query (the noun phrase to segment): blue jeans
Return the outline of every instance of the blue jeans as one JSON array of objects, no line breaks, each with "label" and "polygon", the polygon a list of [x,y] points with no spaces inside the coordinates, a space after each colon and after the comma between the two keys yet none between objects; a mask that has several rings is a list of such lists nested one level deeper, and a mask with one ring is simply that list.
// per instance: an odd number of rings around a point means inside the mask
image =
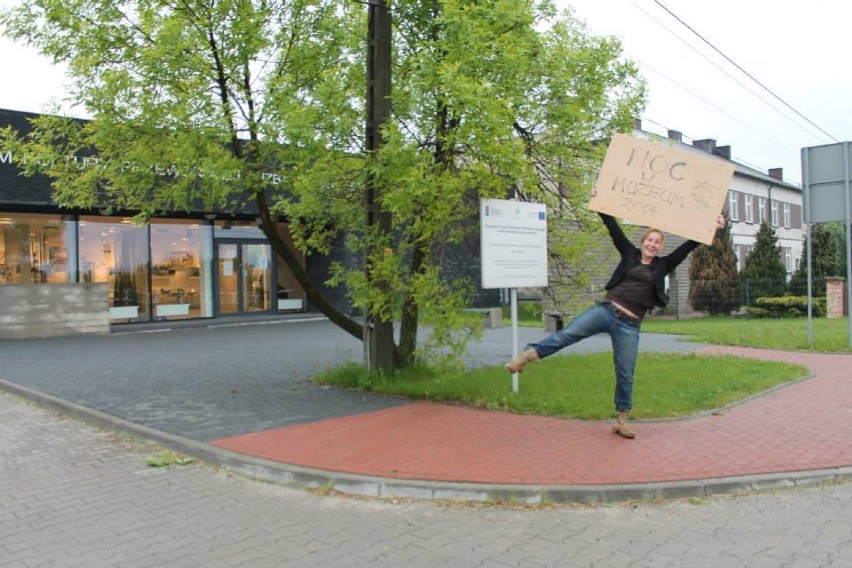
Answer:
[{"label": "blue jeans", "polygon": [[533,348],[542,359],[566,347],[599,333],[607,333],[611,339],[616,377],[615,397],[614,398],[616,411],[623,411],[632,409],[632,391],[635,367],[637,360],[641,321],[617,314],[610,304],[598,303],[588,309],[560,330],[538,342],[526,345],[526,349]]}]

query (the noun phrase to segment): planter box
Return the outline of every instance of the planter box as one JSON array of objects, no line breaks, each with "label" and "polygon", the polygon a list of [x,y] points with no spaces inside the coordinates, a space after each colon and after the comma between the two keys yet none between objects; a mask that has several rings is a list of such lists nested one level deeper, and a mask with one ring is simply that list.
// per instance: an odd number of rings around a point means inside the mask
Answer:
[{"label": "planter box", "polygon": [[181,303],[179,304],[161,304],[155,306],[155,317],[180,316],[184,316],[189,314],[190,303]]},{"label": "planter box", "polygon": [[138,318],[139,312],[138,314],[139,306],[119,306],[117,307],[109,307],[109,313],[110,319],[127,319]]},{"label": "planter box", "polygon": [[279,311],[288,310],[298,310],[303,309],[303,301],[300,299],[278,299],[278,304],[277,308]]}]

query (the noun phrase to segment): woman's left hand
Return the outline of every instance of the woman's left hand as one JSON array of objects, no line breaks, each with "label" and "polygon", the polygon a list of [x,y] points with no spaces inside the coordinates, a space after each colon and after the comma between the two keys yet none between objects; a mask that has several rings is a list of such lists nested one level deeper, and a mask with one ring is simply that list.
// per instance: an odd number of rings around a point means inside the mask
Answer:
[{"label": "woman's left hand", "polygon": [[720,228],[724,228],[726,224],[726,220],[724,215],[723,214],[719,214],[717,218],[717,228],[722,229]]}]

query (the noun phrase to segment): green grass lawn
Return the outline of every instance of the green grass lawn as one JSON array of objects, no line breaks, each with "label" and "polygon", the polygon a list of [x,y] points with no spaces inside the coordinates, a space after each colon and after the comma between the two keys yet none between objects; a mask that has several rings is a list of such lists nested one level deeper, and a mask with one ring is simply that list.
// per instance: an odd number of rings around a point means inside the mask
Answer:
[{"label": "green grass lawn", "polygon": [[[834,319],[816,318],[812,320],[812,342],[808,342],[808,323],[806,318],[762,318],[728,317],[703,317],[681,320],[661,319],[650,317],[642,323],[642,333],[661,333],[691,336],[696,342],[788,350],[803,350],[825,352],[850,352],[849,327],[849,318],[838,318]],[[523,327],[544,327],[541,317],[541,310],[536,311],[533,303],[522,303],[519,307],[518,326]],[[504,325],[511,325],[508,307],[504,307]]]},{"label": "green grass lawn", "polygon": [[[391,376],[371,375],[360,365],[345,365],[316,378],[317,382],[351,388],[490,409],[502,409],[519,413],[591,419],[609,418],[614,414],[613,396],[615,379],[611,353],[558,355],[529,365],[520,376],[518,394],[513,394],[511,376],[498,361],[494,366],[464,371],[446,371],[421,367],[399,371]],[[634,418],[676,417],[713,410],[809,374],[805,367],[774,362],[710,355],[641,353],[641,344],[634,386]],[[651,318],[643,322],[642,332],[686,335],[697,342],[763,348],[833,352],[850,352],[848,319],[814,318],[813,323],[813,344],[807,341],[807,319],[753,319],[733,317],[717,317],[675,321]],[[533,306],[524,306],[519,320],[528,326],[544,328],[539,311]]]},{"label": "green grass lawn", "polygon": [[[520,376],[518,394],[513,394],[511,375],[500,366],[488,367],[467,371],[450,372],[424,368],[408,369],[391,376],[369,375],[361,365],[352,364],[337,368],[315,379],[319,383],[429,400],[459,403],[480,408],[509,410],[518,413],[591,419],[609,418],[614,414],[614,372],[611,353],[558,355],[530,364]],[[809,372],[801,366],[723,356],[702,356],[691,354],[642,353],[639,358],[634,386],[634,418],[674,417],[715,409],[780,384],[806,376]]]},{"label": "green grass lawn", "polygon": [[808,343],[808,326],[806,318],[776,318],[758,319],[723,317],[709,317],[675,321],[650,318],[642,323],[642,333],[664,333],[688,335],[697,342],[788,350],[805,350],[825,352],[847,352],[852,351],[849,344],[849,318],[825,319],[827,318],[813,318],[813,343]]}]

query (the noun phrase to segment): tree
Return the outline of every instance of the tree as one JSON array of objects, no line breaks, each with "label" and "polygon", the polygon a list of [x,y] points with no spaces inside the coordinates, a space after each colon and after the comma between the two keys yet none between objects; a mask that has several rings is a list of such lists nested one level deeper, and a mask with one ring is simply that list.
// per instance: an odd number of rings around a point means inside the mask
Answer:
[{"label": "tree", "polygon": [[737,259],[733,249],[733,244],[730,233],[730,221],[727,221],[724,227],[717,231],[710,246],[701,246],[693,253],[689,271],[690,283],[689,298],[695,310],[715,315],[727,315],[740,308],[739,276],[737,268]]},{"label": "tree", "polygon": [[[359,259],[357,265],[336,265],[329,285],[345,286],[354,306],[385,321],[401,322],[395,364],[410,364],[417,352],[444,346],[457,356],[470,333],[460,313],[470,297],[471,282],[449,278],[442,266],[443,253],[476,232],[479,197],[509,197],[546,202],[552,215],[568,215],[586,224],[584,180],[606,151],[604,142],[614,131],[629,131],[644,102],[644,87],[633,64],[621,60],[621,45],[612,38],[592,37],[570,11],[558,14],[549,1],[534,3],[509,0],[424,2],[409,0],[394,1],[392,117],[382,130],[383,146],[367,156],[364,140],[366,13],[362,2],[322,0],[178,0],[92,1],[29,0],[0,18],[8,34],[27,41],[57,61],[68,62],[73,85],[70,97],[93,118],[85,123],[44,115],[26,140],[6,131],[2,147],[40,158],[27,161],[26,173],[42,172],[55,178],[55,199],[64,206],[93,207],[106,202],[138,212],[140,221],[164,211],[187,210],[196,202],[227,209],[253,205],[276,253],[293,271],[311,302],[337,325],[361,340],[364,326],[329,303],[276,231],[276,219],[287,218],[297,249],[322,255],[342,238]],[[367,225],[361,204],[367,178],[381,187],[380,206],[392,218],[390,231]],[[583,253],[582,245],[554,236],[551,255],[569,260]],[[67,156],[98,155],[98,168],[81,169]],[[430,325],[430,340],[418,346],[420,320]]]},{"label": "tree", "polygon": [[[824,297],[826,292],[825,277],[830,276],[839,276],[844,275],[845,271],[839,260],[842,255],[838,254],[838,245],[842,246],[843,242],[842,238],[838,241],[826,225],[821,223],[811,225],[810,235],[813,273],[812,286],[812,297]],[[808,278],[807,237],[806,237],[803,255],[799,267],[792,277],[789,283],[789,291],[795,295],[806,295]]]},{"label": "tree", "polygon": [[781,260],[781,250],[777,243],[777,238],[773,228],[769,222],[763,221],[758,231],[754,248],[747,257],[741,277],[747,304],[760,297],[775,297],[784,295],[786,291],[786,269]]},{"label": "tree", "polygon": [[824,224],[825,229],[830,233],[835,245],[835,259],[833,265],[835,268],[834,276],[847,276],[847,257],[848,245],[852,245],[852,236],[847,230],[847,224],[842,221],[836,222],[829,222]]}]

